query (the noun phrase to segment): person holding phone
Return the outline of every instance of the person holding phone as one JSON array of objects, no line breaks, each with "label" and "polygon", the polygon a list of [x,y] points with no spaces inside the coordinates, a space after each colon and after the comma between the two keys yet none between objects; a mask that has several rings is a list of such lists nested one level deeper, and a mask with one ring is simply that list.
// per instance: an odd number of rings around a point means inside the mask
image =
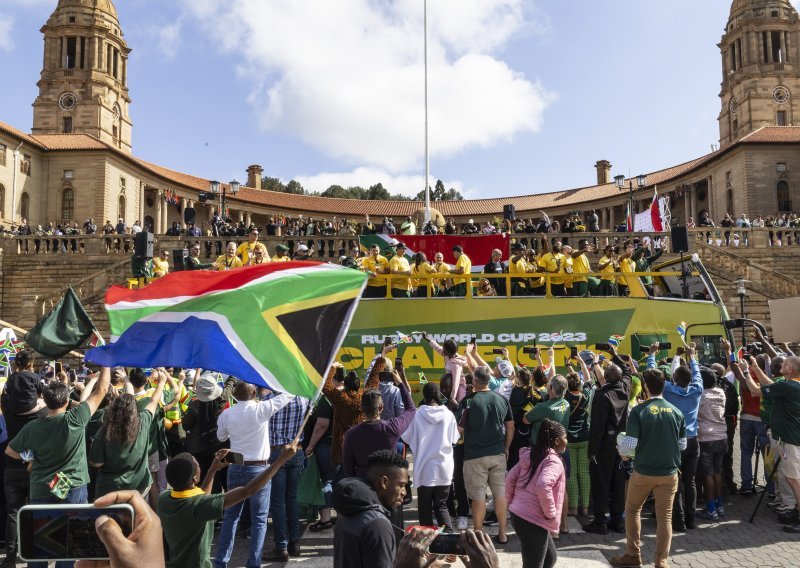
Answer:
[{"label": "person holding phone", "polygon": [[[28,423],[9,443],[5,454],[16,460],[23,459],[23,452],[27,462],[32,462],[29,498],[31,504],[63,503],[86,503],[88,499],[87,486],[89,482],[88,461],[86,455],[86,427],[108,391],[110,380],[110,368],[102,368],[100,378],[86,400],[70,408],[73,404],[69,398],[69,386],[55,380],[44,387],[43,396],[48,412],[46,417]],[[72,566],[72,562],[57,562],[56,567],[61,568]],[[36,568],[46,568],[47,562],[28,564]]]},{"label": "person holding phone", "polygon": [[130,394],[122,394],[110,403],[103,414],[103,425],[95,436],[89,454],[89,461],[91,466],[98,469],[95,496],[100,497],[114,491],[129,489],[135,490],[144,495],[148,493],[153,480],[148,469],[150,427],[161,399],[168,372],[161,368],[156,370],[157,382],[156,390],[144,410],[139,413],[135,398]]},{"label": "person holding phone", "polygon": [[[214,477],[217,471],[229,466],[224,460],[229,450],[223,449],[218,451],[208,473],[200,486],[200,466],[191,454],[183,453],[173,457],[167,465],[166,474],[171,490],[163,493],[159,497],[157,510],[163,529],[168,568],[183,568],[188,567],[211,568],[210,552],[214,531],[214,522],[222,518],[225,511],[242,506],[243,501],[263,492],[266,485],[283,465],[297,453],[297,443],[285,447],[278,459],[249,480],[246,484],[236,487],[230,486],[227,492],[220,494],[211,493]],[[261,566],[261,554],[253,558],[252,547],[263,548],[263,538],[257,543],[251,542],[251,553],[246,564],[248,568]],[[233,533],[220,535],[220,544],[227,544],[230,550],[233,545]]]}]

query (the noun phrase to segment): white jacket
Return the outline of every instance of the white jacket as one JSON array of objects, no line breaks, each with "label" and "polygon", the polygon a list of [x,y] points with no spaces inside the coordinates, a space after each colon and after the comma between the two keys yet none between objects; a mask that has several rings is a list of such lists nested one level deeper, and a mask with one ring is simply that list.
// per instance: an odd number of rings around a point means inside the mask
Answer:
[{"label": "white jacket", "polygon": [[453,446],[460,439],[456,421],[452,412],[443,406],[431,406],[423,405],[418,408],[412,424],[401,437],[409,445],[414,456],[413,476],[415,485],[428,487],[441,486],[450,486],[454,470]]}]

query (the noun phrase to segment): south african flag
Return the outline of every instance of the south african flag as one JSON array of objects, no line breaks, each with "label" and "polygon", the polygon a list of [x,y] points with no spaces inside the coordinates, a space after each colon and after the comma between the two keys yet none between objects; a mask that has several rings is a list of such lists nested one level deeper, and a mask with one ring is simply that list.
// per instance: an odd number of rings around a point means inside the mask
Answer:
[{"label": "south african flag", "polygon": [[344,338],[367,278],[364,273],[333,265],[296,261],[255,266],[225,272],[193,271],[172,273],[143,288],[131,290],[116,286],[107,291],[106,304],[111,329],[112,343],[87,351],[86,360],[105,366],[201,368],[221,372],[270,389],[311,398],[315,395]]}]

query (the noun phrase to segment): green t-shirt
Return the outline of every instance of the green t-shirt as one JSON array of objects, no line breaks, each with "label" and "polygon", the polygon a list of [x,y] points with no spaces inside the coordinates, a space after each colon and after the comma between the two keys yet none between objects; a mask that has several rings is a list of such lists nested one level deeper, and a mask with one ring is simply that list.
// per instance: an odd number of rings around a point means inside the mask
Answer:
[{"label": "green t-shirt", "polygon": [[681,452],[678,440],[686,437],[684,417],[680,410],[662,398],[654,398],[635,406],[628,417],[626,435],[638,440],[634,462],[634,470],[641,475],[654,476],[664,476],[671,475],[678,471],[681,463]]},{"label": "green t-shirt", "polygon": [[770,425],[773,437],[786,443],[800,446],[800,380],[786,380],[761,387],[763,397],[772,402]]},{"label": "green t-shirt", "polygon": [[89,476],[85,442],[86,428],[92,415],[87,402],[83,402],[75,408],[60,414],[37,419],[25,425],[16,437],[9,444],[12,449],[19,453],[29,450],[33,451],[34,459],[31,473],[30,492],[30,499],[45,499],[53,497],[49,485],[57,473],[61,472],[67,477],[73,488],[89,484]]},{"label": "green t-shirt", "polygon": [[111,443],[106,440],[106,427],[102,427],[95,438],[89,454],[89,462],[94,463],[103,463],[97,474],[95,499],[111,492],[121,490],[134,490],[142,493],[147,490],[151,483],[152,478],[148,469],[148,451],[150,430],[153,416],[149,411],[145,410],[139,413],[139,431],[133,444],[129,446],[121,446],[115,443]]},{"label": "green t-shirt", "polygon": [[[763,423],[769,428],[771,423],[771,418],[773,405],[773,401],[769,397],[761,396],[760,399],[760,417]],[[785,381],[785,378],[781,376],[774,379],[773,382],[776,383]]]},{"label": "green t-shirt", "polygon": [[214,521],[222,518],[224,509],[224,494],[206,494],[180,499],[173,498],[169,490],[159,496],[157,508],[163,531],[166,548],[167,568],[210,568],[213,562],[209,559],[214,532]]},{"label": "green t-shirt", "polygon": [[[159,460],[166,460],[169,456],[168,447],[166,439],[166,434],[164,426],[164,419],[165,415],[163,405],[159,404],[152,422],[150,430],[148,455],[158,452],[159,456]],[[148,405],[152,399],[153,389],[150,389],[146,395],[136,398],[138,411],[143,411]]]},{"label": "green t-shirt", "polygon": [[464,427],[464,459],[467,460],[490,456],[502,455],[505,451],[505,423],[513,421],[510,405],[507,400],[498,394],[491,391],[478,391],[460,402],[457,412],[460,427]]},{"label": "green t-shirt", "polygon": [[524,416],[531,426],[531,440],[534,444],[538,436],[540,426],[546,417],[560,423],[564,426],[565,430],[569,428],[569,421],[571,408],[569,402],[563,398],[546,400],[538,404]]}]

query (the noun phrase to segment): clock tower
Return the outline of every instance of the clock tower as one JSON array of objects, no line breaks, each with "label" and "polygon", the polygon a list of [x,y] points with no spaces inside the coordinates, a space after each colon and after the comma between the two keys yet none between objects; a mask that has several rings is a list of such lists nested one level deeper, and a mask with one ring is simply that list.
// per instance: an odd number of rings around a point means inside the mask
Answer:
[{"label": "clock tower", "polygon": [[720,95],[722,107],[719,117],[720,147],[726,147],[761,127],[800,125],[800,18],[789,0],[734,0],[725,32],[719,45],[721,51],[723,76]]},{"label": "clock tower", "polygon": [[131,153],[131,135],[132,125],[129,112],[130,98],[128,89],[127,64],[130,51],[123,37],[116,10],[111,0],[59,0],[56,8],[41,31],[44,35],[44,64],[38,84],[39,94],[34,103],[33,134],[84,133],[95,137],[127,153]]}]

